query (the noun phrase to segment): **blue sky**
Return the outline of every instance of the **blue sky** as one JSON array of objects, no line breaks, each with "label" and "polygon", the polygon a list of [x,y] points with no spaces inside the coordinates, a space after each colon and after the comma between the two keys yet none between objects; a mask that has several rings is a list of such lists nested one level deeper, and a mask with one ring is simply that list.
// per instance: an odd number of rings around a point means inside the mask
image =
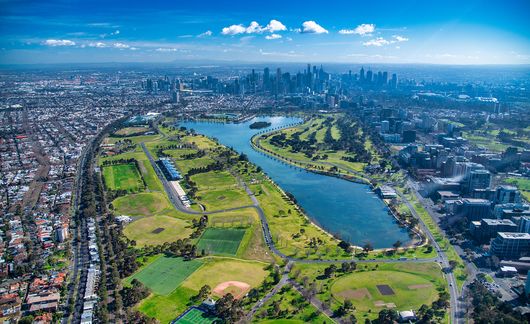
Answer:
[{"label": "blue sky", "polygon": [[463,0],[455,1],[275,1],[160,1],[156,0],[134,1],[111,0],[103,1],[50,0],[46,1],[0,0],[0,64],[39,63],[154,62],[222,60],[258,62],[316,62],[474,64],[530,64],[530,1]]}]

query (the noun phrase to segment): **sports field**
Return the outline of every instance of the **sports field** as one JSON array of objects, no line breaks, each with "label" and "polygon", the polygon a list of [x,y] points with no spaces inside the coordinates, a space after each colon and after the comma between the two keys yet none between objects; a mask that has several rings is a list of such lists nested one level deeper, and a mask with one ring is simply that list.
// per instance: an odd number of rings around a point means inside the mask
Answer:
[{"label": "sports field", "polygon": [[213,190],[197,191],[195,201],[205,206],[206,210],[214,210],[225,209],[243,206],[247,206],[252,204],[251,200],[243,189],[224,189],[220,190]]},{"label": "sports field", "polygon": [[227,254],[234,255],[236,254],[242,239],[245,234],[246,229],[226,228],[208,228],[201,237],[197,245],[198,250],[200,251],[203,249],[211,254]]},{"label": "sports field", "polygon": [[161,256],[139,272],[126,279],[129,283],[133,279],[137,279],[152,290],[155,294],[162,295],[168,295],[179,286],[182,281],[183,281],[202,265],[202,262],[197,260],[185,261],[181,258]]},{"label": "sports field", "polygon": [[[202,266],[186,278],[177,288],[167,295],[152,294],[141,302],[138,307],[139,310],[149,316],[157,319],[162,323],[168,323],[184,312],[187,308],[191,297],[197,295],[201,287],[208,284],[212,289],[216,287],[220,284],[229,281],[240,281],[246,283],[252,287],[258,287],[268,275],[268,271],[264,270],[268,263],[224,258],[205,258]],[[178,278],[180,282],[183,279]],[[131,276],[128,280],[132,280]]]},{"label": "sports field", "polygon": [[389,270],[383,270],[360,272],[356,272],[339,278],[331,284],[331,293],[334,299],[342,303],[346,299],[350,300],[359,312],[367,312],[370,310],[379,310],[385,308],[410,309],[417,309],[423,304],[430,305],[438,296],[438,292],[436,288],[444,282],[439,280],[441,275],[439,270],[435,264],[430,265],[421,265],[424,267],[431,267],[432,275],[437,272],[436,277],[431,277],[424,273],[417,272],[417,273]]},{"label": "sports field", "polygon": [[165,211],[169,212],[173,210],[168,199],[164,194],[157,192],[143,192],[145,193],[132,194],[120,197],[114,200],[112,203],[117,213],[132,216],[151,216]]},{"label": "sports field", "polygon": [[173,242],[179,239],[187,238],[192,232],[189,222],[178,218],[162,215],[160,216],[156,216],[141,218],[127,225],[124,229],[124,234],[131,240],[136,240],[137,246],[154,245],[158,245],[167,242]]},{"label": "sports field", "polygon": [[177,324],[206,324],[213,323],[218,319],[215,317],[207,317],[206,313],[195,307],[193,307],[189,309],[178,318],[174,323]]},{"label": "sports field", "polygon": [[136,134],[143,134],[143,133],[148,131],[150,129],[147,127],[124,127],[126,128],[119,129],[115,134],[123,136],[130,136]]},{"label": "sports field", "polygon": [[236,179],[227,171],[211,171],[209,172],[196,174],[191,176],[191,180],[195,182],[200,190],[213,189],[220,189],[228,187],[232,187],[236,186]]},{"label": "sports field", "polygon": [[126,164],[122,164],[107,166],[103,168],[103,175],[105,179],[105,183],[109,189],[114,190],[125,190],[135,192],[139,191],[144,189],[144,184],[138,169],[134,163],[130,163]]}]

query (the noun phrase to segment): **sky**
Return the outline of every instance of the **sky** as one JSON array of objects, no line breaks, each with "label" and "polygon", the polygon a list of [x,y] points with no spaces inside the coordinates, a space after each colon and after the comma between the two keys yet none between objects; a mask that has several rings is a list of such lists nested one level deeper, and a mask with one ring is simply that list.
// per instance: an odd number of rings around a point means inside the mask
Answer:
[{"label": "sky", "polygon": [[263,1],[234,0],[224,1],[94,0],[90,1],[68,0],[29,1],[25,0],[0,0],[0,64],[96,63],[111,62],[244,62],[383,63],[472,64],[530,64],[530,1],[524,0],[395,1],[312,1],[273,0]]}]

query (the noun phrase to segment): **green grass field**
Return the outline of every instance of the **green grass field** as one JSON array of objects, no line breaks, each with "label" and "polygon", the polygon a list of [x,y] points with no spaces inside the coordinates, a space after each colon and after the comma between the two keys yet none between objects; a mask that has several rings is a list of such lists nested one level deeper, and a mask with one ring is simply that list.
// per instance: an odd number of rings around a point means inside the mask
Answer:
[{"label": "green grass field", "polygon": [[126,190],[130,192],[137,192],[144,189],[144,184],[138,169],[134,163],[130,163],[126,164],[123,164],[107,166],[103,168],[103,174],[107,187],[112,190]]},{"label": "green grass field", "polygon": [[193,230],[190,227],[190,223],[184,220],[168,216],[153,216],[151,217],[147,217],[136,220],[129,224],[124,229],[124,233],[126,237],[137,242],[137,246],[154,245],[158,245],[167,242],[173,242],[179,239],[183,239],[189,237]]},{"label": "green grass field", "polygon": [[[398,271],[386,271],[371,271],[355,273],[339,278],[332,284],[331,289],[332,296],[342,303],[346,299],[350,299],[358,311],[367,312],[371,309],[383,309],[375,304],[376,301],[382,301],[385,303],[394,303],[398,309],[417,309],[424,303],[428,305],[436,299],[438,294],[433,283],[427,278],[414,274]],[[392,295],[382,295],[375,285],[388,285],[396,293]],[[412,287],[422,287],[420,288],[410,288]]]},{"label": "green grass field", "polygon": [[[374,319],[382,308],[395,305],[397,310],[410,309],[419,309],[423,303],[429,305],[438,298],[439,291],[448,287],[438,263],[405,263],[399,264],[382,263],[378,264],[358,264],[355,272],[347,274],[338,273],[329,279],[320,277],[328,265],[314,264],[295,264],[291,275],[300,271],[297,281],[301,282],[306,276],[316,283],[320,288],[317,296],[320,300],[329,302],[333,309],[342,304],[345,299],[349,299],[355,307],[355,315],[360,322],[365,318]],[[375,285],[388,285],[393,290],[393,294],[383,295]]]},{"label": "green grass field", "polygon": [[207,324],[214,323],[219,318],[209,316],[204,312],[196,308],[192,308],[188,310],[187,309],[186,313],[175,322],[177,324]]},{"label": "green grass field", "polygon": [[166,196],[159,192],[143,192],[145,193],[132,194],[120,197],[114,200],[112,203],[116,212],[120,214],[131,216],[151,216],[162,213],[167,211],[169,213],[173,212],[174,210]]},{"label": "green grass field", "polygon": [[268,271],[263,269],[268,265],[261,262],[241,260],[237,259],[212,257],[204,260],[204,265],[187,278],[182,284],[182,287],[188,288],[197,291],[204,285],[207,284],[213,289],[218,285],[227,281],[239,281],[247,283],[252,287],[258,287],[268,275]]},{"label": "green grass field", "polygon": [[137,273],[126,279],[126,283],[131,281],[133,279],[137,279],[149,288],[156,294],[161,295],[168,295],[176,288],[189,276],[202,266],[202,262],[197,260],[185,261],[181,258],[161,256]]},{"label": "green grass field", "polygon": [[189,276],[174,290],[170,294],[166,295],[151,294],[148,298],[143,300],[138,306],[138,310],[151,317],[154,317],[162,323],[168,323],[184,312],[190,306],[189,301],[192,296],[195,296],[203,285],[207,284],[213,289],[222,282],[234,280],[248,283],[252,287],[258,287],[267,276],[268,272],[264,269],[267,263],[224,258],[207,258],[202,260],[205,264]]},{"label": "green grass field", "polygon": [[229,228],[208,228],[203,234],[200,239],[197,245],[198,250],[200,251],[203,249],[211,254],[223,254],[236,255],[242,239],[245,234],[246,229]]},{"label": "green grass field", "polygon": [[243,189],[223,189],[219,190],[207,190],[203,191],[201,190],[196,193],[196,197],[195,201],[205,206],[206,210],[215,210],[232,208],[236,207],[247,206],[252,204],[251,200]]},{"label": "green grass field", "polygon": [[134,158],[138,163],[138,167],[141,174],[146,183],[147,187],[152,191],[162,191],[163,189],[161,184],[153,168],[149,162],[146,155],[141,150],[139,147],[136,149],[141,151],[130,152],[124,153],[109,157],[101,157],[99,160],[100,165],[104,161],[109,161],[121,159],[127,159]]},{"label": "green grass field", "polygon": [[123,136],[129,136],[135,134],[146,132],[150,129],[147,127],[124,127],[126,128],[119,129],[119,130],[115,132],[115,134]]},{"label": "green grass field", "polygon": [[191,176],[191,180],[194,181],[201,190],[210,189],[219,189],[236,186],[236,179],[227,171],[209,171],[211,172],[201,173]]}]

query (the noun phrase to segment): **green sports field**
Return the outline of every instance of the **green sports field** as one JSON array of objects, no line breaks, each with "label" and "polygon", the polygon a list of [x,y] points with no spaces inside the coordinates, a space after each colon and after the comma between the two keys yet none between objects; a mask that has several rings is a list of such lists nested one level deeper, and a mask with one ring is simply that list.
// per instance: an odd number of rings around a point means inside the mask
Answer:
[{"label": "green sports field", "polygon": [[162,295],[169,295],[184,280],[202,265],[202,262],[197,260],[185,261],[181,258],[161,256],[142,270],[127,279],[128,283],[133,279],[137,279],[152,290],[155,294]]},{"label": "green sports field", "polygon": [[203,249],[208,252],[212,254],[225,254],[236,255],[238,249],[241,241],[247,229],[225,228],[208,228],[201,237],[197,245],[199,252]]},{"label": "green sports field", "polygon": [[185,314],[180,318],[176,321],[173,323],[178,324],[206,324],[213,323],[219,318],[213,317],[207,317],[207,315],[202,311],[196,308],[192,308],[188,310],[187,310]]},{"label": "green sports field", "polygon": [[103,173],[107,187],[112,190],[125,190],[135,192],[139,191],[144,189],[144,184],[138,169],[134,163],[130,163],[126,164],[122,164],[107,166],[103,168]]}]

